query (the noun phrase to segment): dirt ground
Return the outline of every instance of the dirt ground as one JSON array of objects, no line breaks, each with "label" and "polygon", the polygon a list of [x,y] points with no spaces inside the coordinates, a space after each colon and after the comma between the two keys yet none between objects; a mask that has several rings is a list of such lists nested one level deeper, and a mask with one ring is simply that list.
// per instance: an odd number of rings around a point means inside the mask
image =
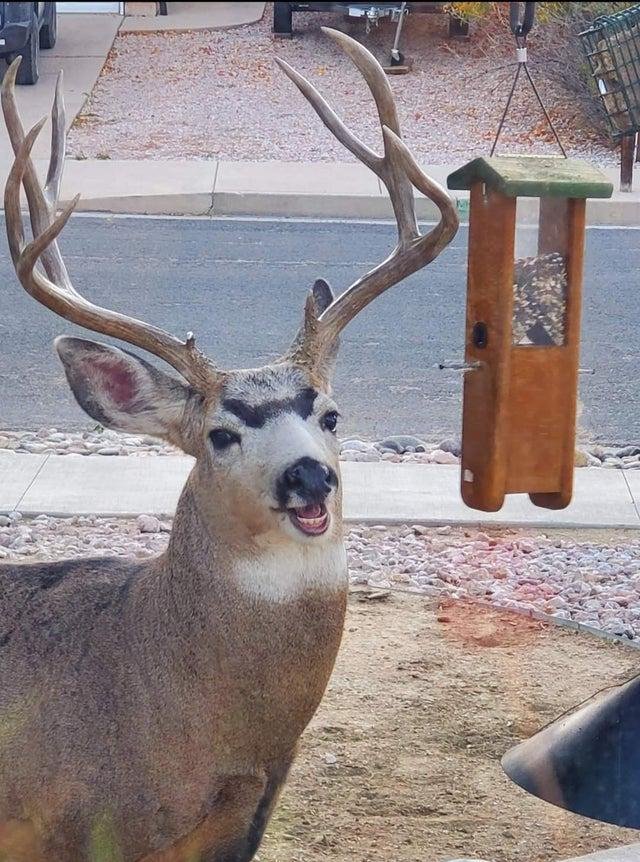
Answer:
[{"label": "dirt ground", "polygon": [[362,594],[352,593],[343,644],[332,682],[319,711],[304,736],[299,756],[259,854],[259,862],[314,862],[329,859],[339,862],[438,862],[460,856],[503,862],[547,862],[639,840],[636,832],[608,826],[559,810],[524,793],[503,775],[499,760],[506,750],[599,689],[622,681],[638,672],[639,651],[544,624],[504,611],[491,611],[464,602],[438,606],[430,599],[394,592],[382,600],[365,600]]}]

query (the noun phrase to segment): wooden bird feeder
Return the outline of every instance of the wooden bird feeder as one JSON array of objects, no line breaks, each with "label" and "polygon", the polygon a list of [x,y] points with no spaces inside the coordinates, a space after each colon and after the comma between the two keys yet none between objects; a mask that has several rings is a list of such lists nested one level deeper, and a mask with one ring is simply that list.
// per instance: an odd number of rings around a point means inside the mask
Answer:
[{"label": "wooden bird feeder", "polygon": [[[464,503],[482,511],[499,511],[507,493],[528,493],[534,505],[554,509],[566,507],[572,497],[586,198],[610,198],[613,186],[600,171],[582,162],[563,158],[528,156],[502,156],[476,159],[448,176],[449,189],[470,190],[466,335],[461,486]],[[521,198],[538,198],[540,203],[525,201]]]}]

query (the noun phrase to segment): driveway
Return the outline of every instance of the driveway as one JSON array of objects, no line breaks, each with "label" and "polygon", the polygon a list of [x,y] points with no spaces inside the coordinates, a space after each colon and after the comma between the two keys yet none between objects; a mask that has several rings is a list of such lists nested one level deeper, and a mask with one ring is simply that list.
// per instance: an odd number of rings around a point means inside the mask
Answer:
[{"label": "driveway", "polygon": [[[64,73],[64,92],[67,111],[67,128],[71,125],[93,87],[100,73],[122,20],[122,15],[58,14],[58,40],[54,49],[42,51],[40,57],[40,79],[35,86],[20,86],[16,88],[19,105],[25,125],[29,127],[50,111],[54,93],[57,74],[62,69]],[[12,161],[12,151],[4,125],[0,122],[0,176],[4,182]],[[35,145],[34,156],[40,158],[48,158],[50,132],[48,123]]]}]

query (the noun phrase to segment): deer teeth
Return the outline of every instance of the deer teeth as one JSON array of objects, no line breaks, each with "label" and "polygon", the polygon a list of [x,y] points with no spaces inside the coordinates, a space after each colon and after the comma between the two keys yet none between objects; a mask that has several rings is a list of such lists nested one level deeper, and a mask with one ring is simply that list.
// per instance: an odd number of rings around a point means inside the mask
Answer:
[{"label": "deer teeth", "polygon": [[321,513],[312,517],[305,517],[303,512],[310,507],[301,507],[297,509],[291,509],[289,513],[292,521],[302,532],[312,535],[320,535],[326,531],[329,519],[329,516],[323,504],[313,507]]}]

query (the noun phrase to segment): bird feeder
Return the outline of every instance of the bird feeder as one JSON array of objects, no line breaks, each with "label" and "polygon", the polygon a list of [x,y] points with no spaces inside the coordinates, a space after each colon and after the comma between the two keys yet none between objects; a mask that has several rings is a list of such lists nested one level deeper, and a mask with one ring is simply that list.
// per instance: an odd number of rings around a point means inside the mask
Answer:
[{"label": "bird feeder", "polygon": [[449,189],[470,190],[465,360],[467,370],[464,379],[461,486],[464,503],[482,511],[499,511],[507,493],[527,493],[535,505],[553,509],[567,507],[572,495],[586,198],[610,198],[613,186],[596,168],[572,159],[532,156],[504,156],[476,159],[448,176]]}]

